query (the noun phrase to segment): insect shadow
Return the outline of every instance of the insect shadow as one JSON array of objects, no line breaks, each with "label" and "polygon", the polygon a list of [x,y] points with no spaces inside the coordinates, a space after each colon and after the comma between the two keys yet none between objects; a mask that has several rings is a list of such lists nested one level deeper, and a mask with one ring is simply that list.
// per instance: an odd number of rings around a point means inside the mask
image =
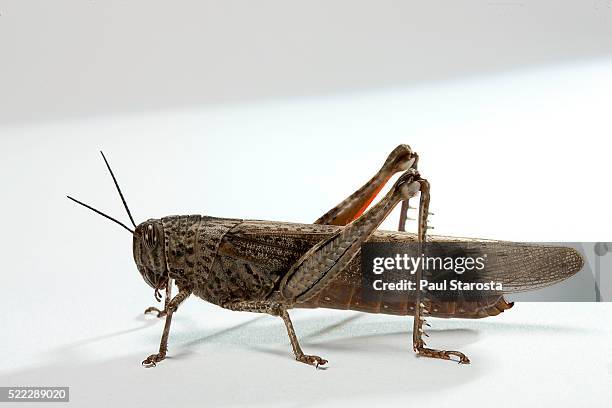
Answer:
[{"label": "insect shadow", "polygon": [[[410,340],[410,328],[403,319],[380,321],[365,314],[329,316],[322,324],[320,317],[298,316],[299,331],[332,357],[330,368],[319,376],[308,366],[295,364],[286,353],[287,343],[283,327],[274,319],[262,316],[204,335],[202,329],[181,324],[177,327],[190,327],[189,331],[178,330],[173,355],[160,370],[143,370],[135,357],[140,353],[93,361],[83,360],[83,353],[69,352],[77,348],[90,351],[86,346],[105,347],[105,340],[148,328],[160,320],[150,319],[130,329],[111,333],[74,343],[57,351],[52,360],[28,369],[0,373],[0,383],[7,385],[45,384],[51,380],[54,384],[71,386],[71,401],[79,406],[100,406],[119,403],[123,406],[171,405],[180,406],[208,405],[215,406],[248,405],[255,401],[259,404],[278,404],[280,400],[288,405],[303,403],[330,403],[330,399],[341,400],[364,398],[409,398],[414,403],[426,403],[429,395],[442,389],[452,392],[499,369],[495,357],[481,352],[477,363],[467,368],[441,361],[434,362],[414,356],[406,345]],[[475,331],[461,329],[460,322],[442,321],[436,334],[436,341],[452,342],[453,346],[464,346],[479,340],[481,330],[542,331],[571,335],[575,328],[562,326],[480,323]],[[154,330],[149,330],[152,335],[150,341],[155,344]],[[190,358],[182,358],[186,353],[191,353]],[[172,390],[166,393],[152,390]]]},{"label": "insect shadow", "polygon": [[[394,319],[387,321],[380,321],[364,314],[360,313],[335,317],[328,316],[323,324],[321,319],[314,318],[300,319],[297,330],[307,345],[341,351],[367,351],[375,359],[379,345],[383,345],[385,351],[404,353],[410,350],[406,345],[410,342],[411,326],[401,319]],[[218,331],[208,335],[202,336],[197,327],[188,331],[177,330],[175,339],[176,345],[174,358],[179,359],[197,352],[199,348],[214,345],[231,345],[264,353],[286,357],[286,349],[290,347],[285,335],[284,328],[273,319],[267,316],[262,316]],[[479,334],[475,331],[461,328],[449,328],[434,331],[457,345],[465,345],[475,342]],[[157,339],[153,337],[149,340],[154,343]]]}]

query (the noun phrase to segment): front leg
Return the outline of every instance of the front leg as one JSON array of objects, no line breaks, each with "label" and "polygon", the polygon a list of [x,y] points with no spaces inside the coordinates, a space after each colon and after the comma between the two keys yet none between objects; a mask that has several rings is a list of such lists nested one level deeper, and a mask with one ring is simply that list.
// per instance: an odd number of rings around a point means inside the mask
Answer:
[{"label": "front leg", "polygon": [[168,303],[165,310],[166,312],[166,319],[160,343],[159,352],[151,355],[141,362],[143,366],[150,367],[154,367],[158,362],[162,361],[166,357],[169,334],[173,313],[177,310],[178,306],[192,293],[192,289],[183,289],[179,288],[179,293],[170,301]]},{"label": "front leg", "polygon": [[281,303],[273,301],[243,301],[224,304],[223,307],[235,311],[243,311],[259,313],[266,313],[275,316],[280,316],[283,320],[285,324],[294,354],[296,360],[303,363],[315,366],[316,369],[321,365],[325,365],[328,361],[318,356],[304,354],[301,348],[287,310]]},{"label": "front leg", "polygon": [[157,317],[160,318],[166,315],[167,313],[169,303],[171,299],[171,295],[172,279],[168,277],[165,294],[164,309],[160,310],[156,307],[152,306],[147,308],[144,312],[144,314],[152,313],[155,312],[157,313]]}]

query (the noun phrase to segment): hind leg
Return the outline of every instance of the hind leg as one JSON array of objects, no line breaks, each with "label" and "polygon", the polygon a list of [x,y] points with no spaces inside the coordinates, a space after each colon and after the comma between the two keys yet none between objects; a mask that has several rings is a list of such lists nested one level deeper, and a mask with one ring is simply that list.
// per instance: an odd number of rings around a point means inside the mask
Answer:
[{"label": "hind leg", "polygon": [[[455,357],[460,364],[469,364],[470,360],[466,355],[458,351],[437,350],[425,347],[426,343],[422,340],[423,335],[428,336],[425,332],[423,326],[429,326],[425,318],[428,314],[428,302],[419,289],[419,284],[416,291],[415,310],[413,326],[413,348],[418,356],[451,360]],[[421,180],[421,190],[419,210],[419,225],[418,236],[419,242],[422,246],[426,242],[427,236],[428,225],[427,225],[430,196],[429,192],[430,186],[426,180]],[[416,272],[416,282],[420,282],[422,278],[422,271],[419,267]],[[400,229],[403,226],[400,220]]]},{"label": "hind leg", "polygon": [[297,260],[283,278],[279,285],[279,298],[285,303],[291,305],[309,300],[327,286],[338,274],[342,272],[359,252],[362,244],[369,238],[399,202],[414,196],[418,193],[420,176],[415,169],[408,169],[396,182],[393,187],[377,204],[356,220],[341,228],[333,235],[320,241],[312,247]]},{"label": "hind leg", "polygon": [[418,155],[407,145],[403,144],[396,147],[389,155],[387,159],[379,171],[367,182],[360,188],[313,223],[317,224],[336,225],[343,226],[360,217],[381,190],[393,175],[401,171],[406,170],[411,167],[416,169],[416,163],[418,160]]}]

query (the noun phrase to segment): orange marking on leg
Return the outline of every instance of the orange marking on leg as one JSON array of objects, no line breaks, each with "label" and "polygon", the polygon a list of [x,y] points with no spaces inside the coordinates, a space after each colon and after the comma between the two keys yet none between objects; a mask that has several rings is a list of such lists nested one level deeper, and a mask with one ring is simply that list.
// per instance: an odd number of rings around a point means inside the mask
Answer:
[{"label": "orange marking on leg", "polygon": [[353,221],[361,216],[376,197],[389,180],[392,177],[390,176],[386,178],[372,194],[357,212],[351,220],[352,221]]}]

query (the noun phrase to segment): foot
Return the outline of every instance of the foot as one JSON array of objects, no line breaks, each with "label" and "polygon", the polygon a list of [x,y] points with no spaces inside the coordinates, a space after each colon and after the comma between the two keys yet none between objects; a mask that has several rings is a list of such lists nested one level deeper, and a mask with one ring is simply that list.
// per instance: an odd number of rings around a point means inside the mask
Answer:
[{"label": "foot", "polygon": [[310,355],[303,355],[299,357],[296,357],[296,360],[301,362],[307,364],[315,366],[315,368],[318,368],[321,364],[321,366],[325,365],[328,361],[318,356]]},{"label": "foot", "polygon": [[[435,350],[423,347],[416,347],[417,356],[421,356],[425,357],[436,358],[447,360],[456,361],[460,364],[470,364],[469,358],[464,354],[458,351]],[[451,356],[457,357],[452,359]]]},{"label": "foot", "polygon": [[157,313],[157,317],[160,318],[166,316],[167,312],[166,310],[159,310],[158,308],[154,307],[148,307],[144,312],[144,314],[155,313]]},{"label": "foot", "polygon": [[165,359],[165,353],[156,353],[158,354],[153,354],[148,357],[144,360],[142,361],[142,365],[148,368],[153,367],[155,367],[157,363]]}]

